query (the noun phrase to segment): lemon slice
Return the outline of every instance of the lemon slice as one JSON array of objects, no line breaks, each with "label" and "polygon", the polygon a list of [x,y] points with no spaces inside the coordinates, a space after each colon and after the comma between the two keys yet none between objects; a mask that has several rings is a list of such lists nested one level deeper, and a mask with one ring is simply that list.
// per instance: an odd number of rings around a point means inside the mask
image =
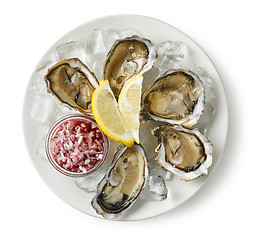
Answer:
[{"label": "lemon slice", "polygon": [[105,134],[109,137],[116,141],[124,144],[129,147],[133,145],[134,141],[132,134],[129,131],[125,124],[117,107],[117,102],[111,89],[108,80],[101,80],[98,89],[97,87],[92,96],[92,111],[95,119],[98,125]]},{"label": "lemon slice", "polygon": [[141,93],[142,87],[143,77],[142,75],[138,75],[125,84],[120,93],[118,101],[118,108],[126,125],[133,136],[134,140],[139,144],[139,125],[140,127],[139,116],[140,109]]}]

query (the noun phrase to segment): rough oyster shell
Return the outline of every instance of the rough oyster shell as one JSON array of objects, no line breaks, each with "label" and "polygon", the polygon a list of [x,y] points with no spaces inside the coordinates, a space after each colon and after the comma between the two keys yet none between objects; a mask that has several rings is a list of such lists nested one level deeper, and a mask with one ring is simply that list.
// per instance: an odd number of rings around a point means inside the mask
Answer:
[{"label": "rough oyster shell", "polygon": [[122,87],[129,79],[138,74],[142,74],[150,69],[156,59],[157,55],[154,46],[150,40],[134,35],[134,36],[125,38],[121,40],[117,40],[113,45],[107,56],[104,64],[103,77],[104,79],[109,81],[112,90],[115,96],[118,97]]},{"label": "rough oyster shell", "polygon": [[148,170],[147,159],[145,153],[143,149],[140,145],[135,144],[130,148],[123,146],[117,151],[115,155],[112,163],[107,170],[106,174],[97,187],[97,194],[92,201],[92,205],[96,212],[101,215],[105,218],[110,219],[115,218],[128,209],[129,209],[138,197],[145,185],[148,177]]},{"label": "rough oyster shell", "polygon": [[93,92],[98,86],[98,82],[95,76],[88,68],[88,67],[77,58],[72,58],[70,59],[61,61],[56,64],[50,68],[44,78],[46,82],[48,92],[53,93],[61,102],[66,104],[73,108],[77,109],[81,112],[87,114],[92,114],[91,105],[91,101]]},{"label": "rough oyster shell", "polygon": [[143,120],[154,119],[152,120],[167,122],[173,124],[179,124],[187,127],[191,127],[192,125],[196,124],[202,113],[204,108],[204,90],[203,85],[198,76],[194,73],[190,71],[180,70],[169,70],[168,72],[154,80],[148,88],[142,95],[141,117]]},{"label": "rough oyster shell", "polygon": [[156,127],[152,130],[152,134],[156,136],[159,144],[156,149],[157,155],[156,159],[163,168],[177,176],[179,178],[185,180],[192,180],[197,178],[203,175],[208,173],[208,169],[212,163],[212,145],[209,140],[198,131],[198,129],[188,129],[181,126],[167,124]]}]

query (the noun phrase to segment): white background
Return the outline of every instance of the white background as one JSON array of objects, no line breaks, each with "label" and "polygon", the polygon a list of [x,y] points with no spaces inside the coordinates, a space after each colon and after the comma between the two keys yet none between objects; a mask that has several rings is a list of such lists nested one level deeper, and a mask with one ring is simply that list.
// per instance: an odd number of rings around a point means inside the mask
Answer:
[{"label": "white background", "polygon": [[[254,54],[254,18],[252,1],[204,1],[200,0],[184,1],[144,1],[140,0],[114,1],[109,0],[103,1],[47,1],[9,1],[1,0],[0,29],[1,33],[0,44],[1,121],[0,144],[1,156],[0,193],[0,239],[83,239],[87,238],[114,239],[213,239],[232,238],[251,239],[253,234],[254,197],[253,196],[254,171],[253,142],[253,109],[254,92],[253,88]],[[140,14],[156,18],[172,25],[187,34],[199,44],[211,58],[218,70],[222,79],[227,97],[229,112],[229,127],[227,144],[221,160],[205,185],[193,198],[174,210],[152,219],[130,222],[116,222],[101,220],[84,214],[74,209],[55,196],[44,183],[37,173],[29,158],[24,141],[22,125],[22,115],[23,101],[27,84],[35,67],[48,48],[62,36],[81,24],[99,17],[124,13]]]}]

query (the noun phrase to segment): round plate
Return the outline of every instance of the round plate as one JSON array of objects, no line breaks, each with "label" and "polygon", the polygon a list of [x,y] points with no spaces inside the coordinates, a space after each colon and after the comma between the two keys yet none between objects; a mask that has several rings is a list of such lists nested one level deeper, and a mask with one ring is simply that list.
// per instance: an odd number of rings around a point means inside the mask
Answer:
[{"label": "round plate", "polygon": [[[149,39],[155,43],[166,41],[182,41],[190,51],[188,57],[189,61],[206,72],[213,81],[216,96],[214,106],[216,113],[207,135],[214,146],[213,157],[213,164],[209,170],[209,174],[192,181],[186,182],[173,177],[170,181],[165,181],[169,191],[168,198],[163,201],[149,201],[139,198],[127,212],[118,219],[123,220],[136,220],[148,218],[164,213],[178,206],[195,194],[204,184],[207,178],[219,160],[223,150],[226,139],[228,122],[227,103],[222,84],[219,75],[210,59],[202,49],[191,39],[183,33],[168,24],[149,17],[134,15],[116,15],[97,19],[83,25],[75,29],[55,43],[43,57],[36,68],[32,76],[27,89],[24,105],[23,118],[25,138],[29,153],[34,164],[40,175],[52,191],[59,197],[67,203],[79,210],[93,216],[100,217],[91,206],[91,200],[96,193],[89,193],[77,187],[75,180],[58,173],[44,156],[44,138],[50,127],[56,119],[68,113],[74,112],[62,106],[55,110],[54,116],[46,116],[51,108],[46,91],[43,86],[41,90],[42,93],[38,94],[35,85],[38,79],[43,78],[40,74],[40,70],[51,64],[50,59],[56,48],[60,44],[71,41],[80,41],[85,42],[88,34],[95,28],[103,28],[117,30],[133,29],[142,35],[141,36]],[[54,104],[59,104],[53,97],[50,101],[56,101]],[[33,108],[42,109],[39,113]]]}]

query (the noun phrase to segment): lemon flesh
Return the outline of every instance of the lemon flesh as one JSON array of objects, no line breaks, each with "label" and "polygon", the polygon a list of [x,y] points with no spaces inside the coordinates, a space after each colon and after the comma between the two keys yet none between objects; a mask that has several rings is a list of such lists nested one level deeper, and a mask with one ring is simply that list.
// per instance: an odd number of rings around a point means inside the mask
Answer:
[{"label": "lemon flesh", "polygon": [[118,105],[119,110],[121,114],[123,120],[129,130],[133,136],[134,140],[139,144],[139,128],[140,124],[139,117],[140,110],[141,92],[142,88],[143,76],[141,75],[137,75],[128,82],[123,88],[119,96]]},{"label": "lemon flesh", "polygon": [[94,92],[92,98],[92,111],[95,119],[98,125],[105,134],[109,137],[116,141],[124,144],[129,147],[133,145],[134,140],[131,134],[126,126],[118,109],[116,100],[107,80],[101,80],[100,85]]}]

